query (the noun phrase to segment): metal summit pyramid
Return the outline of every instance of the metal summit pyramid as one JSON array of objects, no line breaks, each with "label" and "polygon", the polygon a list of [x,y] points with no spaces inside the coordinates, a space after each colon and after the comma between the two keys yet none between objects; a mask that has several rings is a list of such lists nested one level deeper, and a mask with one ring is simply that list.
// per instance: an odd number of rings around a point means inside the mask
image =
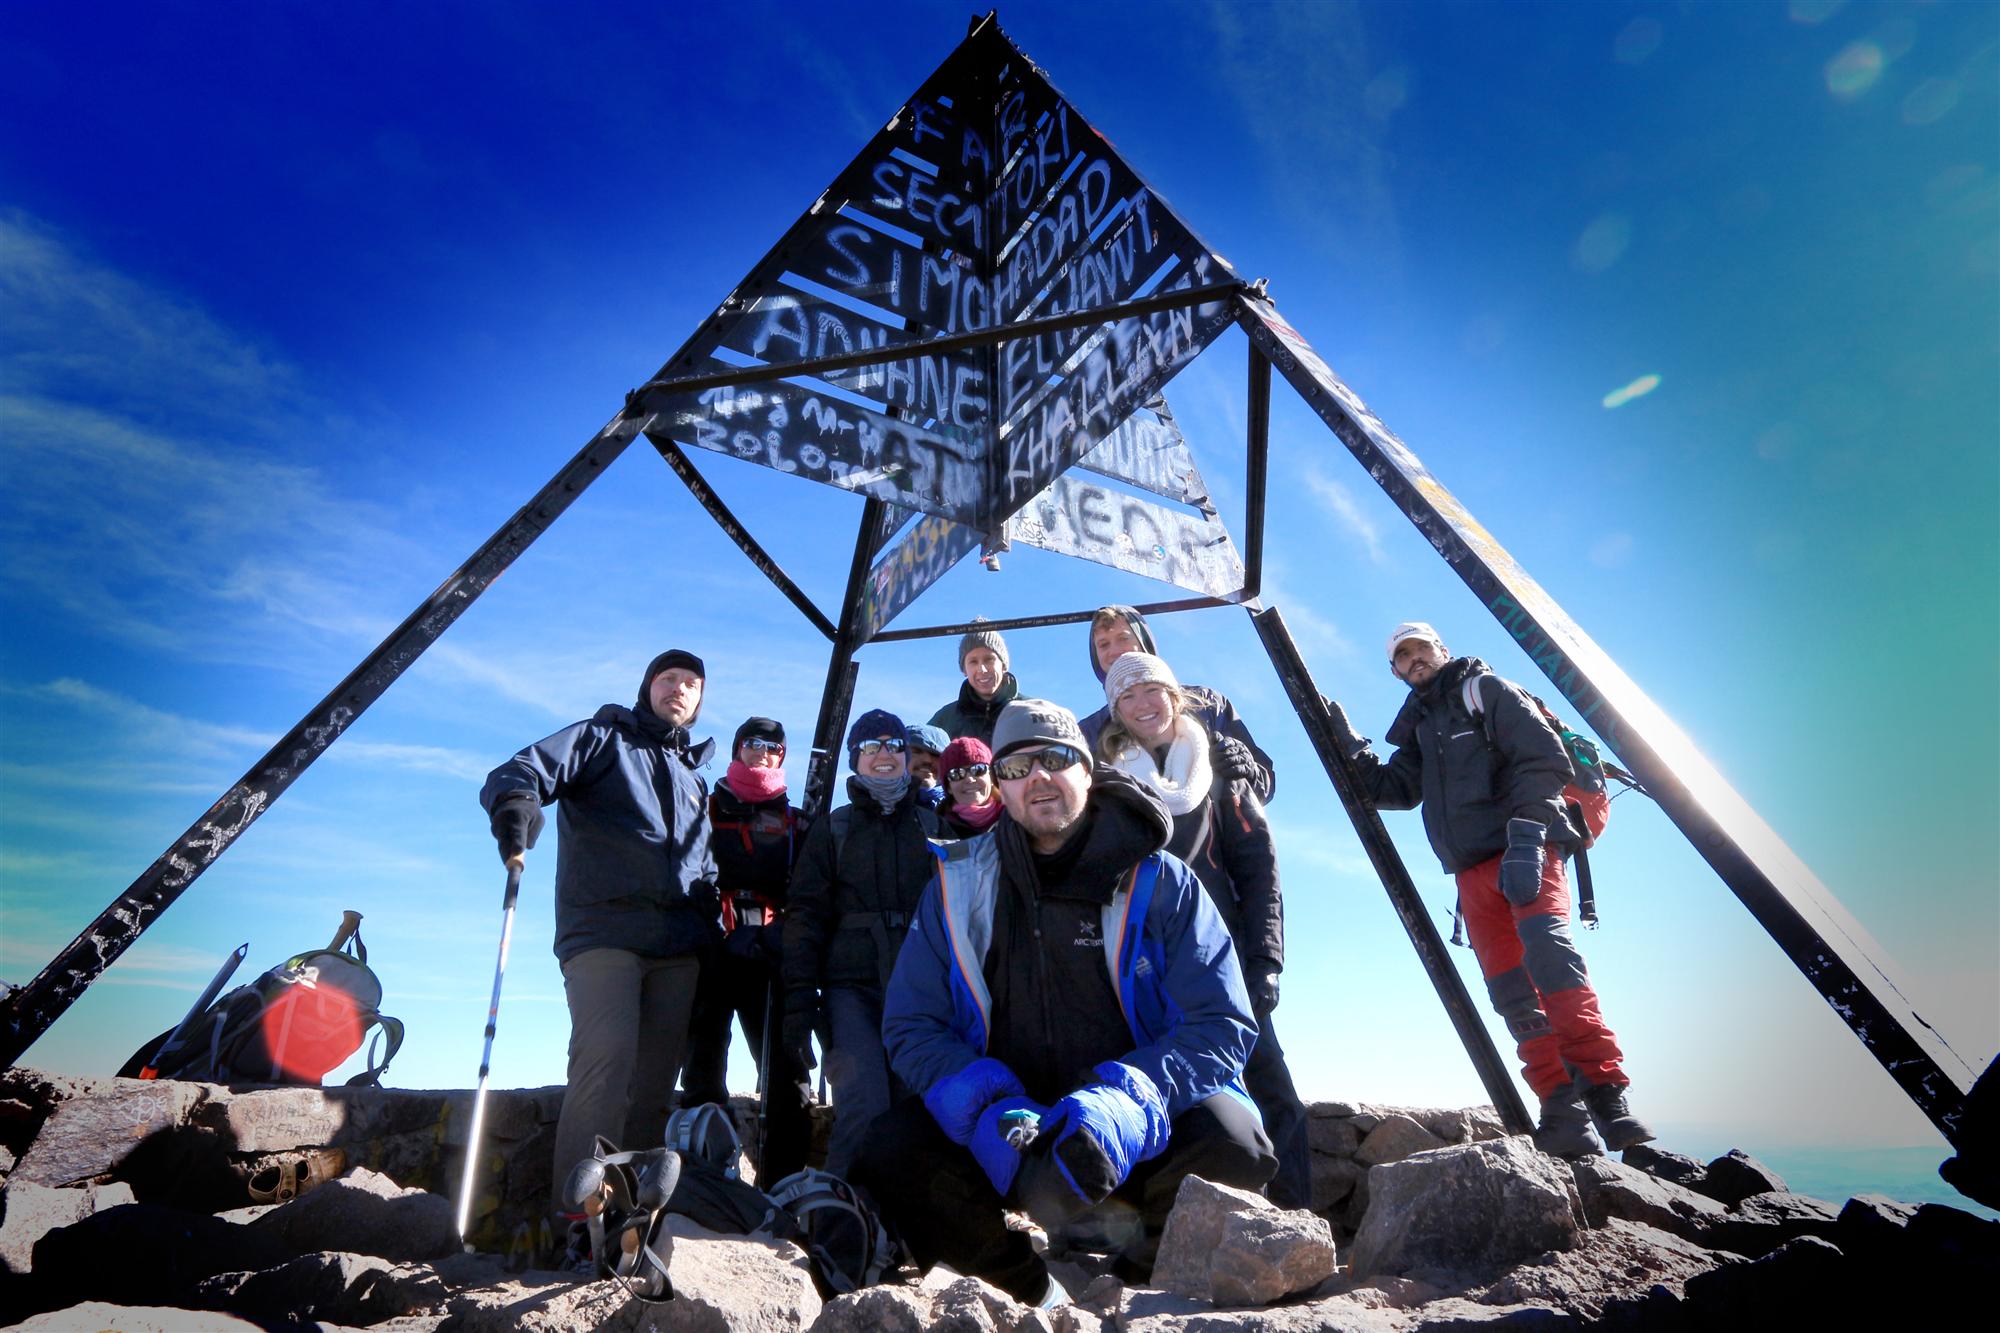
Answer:
[{"label": "metal summit pyramid", "polygon": [[[963,632],[965,624],[886,628],[924,589],[965,556],[1019,542],[1155,577],[1191,595],[1141,611],[1244,606],[1340,800],[1486,1089],[1512,1129],[1528,1128],[1524,1105],[1400,857],[1333,734],[1330,715],[1277,609],[1260,602],[1271,374],[1274,367],[1543,672],[1571,715],[1589,725],[1899,1085],[1953,1143],[1991,1165],[1996,1125],[1969,1091],[1974,1071],[1912,1007],[1876,944],[1667,718],[1282,318],[1260,284],[1245,283],[1057,91],[987,14],[655,375],[535,495],[28,984],[0,1000],[0,1066],[13,1062],[642,432],[739,548],[832,644],[804,803],[808,816],[823,810],[863,645]],[[864,502],[842,605],[831,617],[797,587],[703,479],[687,450],[716,452],[859,495]],[[1242,552],[1223,525],[1163,396],[1163,386],[1233,324],[1250,340]],[[989,623],[999,629],[1087,621],[1088,609]]]}]

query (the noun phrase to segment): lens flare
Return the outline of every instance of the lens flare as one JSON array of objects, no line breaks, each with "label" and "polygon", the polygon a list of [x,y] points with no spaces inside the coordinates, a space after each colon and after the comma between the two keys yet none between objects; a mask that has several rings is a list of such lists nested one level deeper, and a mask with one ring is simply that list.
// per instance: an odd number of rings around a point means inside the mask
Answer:
[{"label": "lens flare", "polygon": [[1593,220],[1578,237],[1572,249],[1572,262],[1579,270],[1593,274],[1605,271],[1620,259],[1630,244],[1632,231],[1630,218],[1617,214],[1605,214]]},{"label": "lens flare", "polygon": [[1662,378],[1657,374],[1647,374],[1604,396],[1601,404],[1607,409],[1615,409],[1632,400],[1649,394],[1659,387]]},{"label": "lens flare", "polygon": [[1825,81],[1830,92],[1839,100],[1852,100],[1864,94],[1878,82],[1883,72],[1885,60],[1882,50],[1872,41],[1863,40],[1850,43],[1825,66]]},{"label": "lens flare", "polygon": [[1662,44],[1664,32],[1661,23],[1649,16],[1636,17],[1620,31],[1614,42],[1614,59],[1621,64],[1638,65],[1656,53]]},{"label": "lens flare", "polygon": [[1917,85],[1904,99],[1901,115],[1904,123],[1912,126],[1932,124],[1941,119],[1955,107],[1959,99],[1960,91],[1957,81],[1949,78],[1929,78]]},{"label": "lens flare", "polygon": [[1847,0],[1790,0],[1787,10],[1792,21],[1809,26],[1817,25],[1843,8]]}]

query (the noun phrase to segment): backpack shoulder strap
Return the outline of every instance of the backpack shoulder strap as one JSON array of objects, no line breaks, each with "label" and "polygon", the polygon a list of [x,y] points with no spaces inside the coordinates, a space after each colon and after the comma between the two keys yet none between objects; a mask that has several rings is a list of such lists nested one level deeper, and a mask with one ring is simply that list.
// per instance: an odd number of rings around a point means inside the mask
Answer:
[{"label": "backpack shoulder strap", "polygon": [[1482,681],[1498,679],[1485,671],[1468,675],[1461,687],[1461,701],[1468,715],[1479,720],[1489,746],[1495,743],[1492,733],[1492,721],[1486,706],[1486,697]]},{"label": "backpack shoulder strap", "polygon": [[854,814],[854,807],[850,804],[831,811],[828,816],[836,875],[846,839],[850,831]]},{"label": "backpack shoulder strap", "polygon": [[[397,1053],[404,1038],[404,1027],[400,1020],[377,1012],[372,1016],[382,1030],[369,1043],[369,1064],[365,1070],[349,1078],[344,1085],[349,1087],[379,1086],[380,1079]],[[382,1046],[382,1055],[378,1062],[374,1056],[378,1041]]]}]

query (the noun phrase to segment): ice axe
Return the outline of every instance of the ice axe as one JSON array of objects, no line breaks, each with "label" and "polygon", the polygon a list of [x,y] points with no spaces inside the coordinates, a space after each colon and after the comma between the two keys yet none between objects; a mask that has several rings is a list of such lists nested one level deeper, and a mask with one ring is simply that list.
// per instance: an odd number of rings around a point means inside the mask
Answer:
[{"label": "ice axe", "polygon": [[503,922],[495,973],[484,1035],[484,1043],[468,1136],[457,1218],[457,1232],[466,1252],[473,1251],[467,1236],[490,1071],[490,1065],[497,1024],[497,1015],[525,856],[523,851],[506,858],[507,873],[503,906]]}]

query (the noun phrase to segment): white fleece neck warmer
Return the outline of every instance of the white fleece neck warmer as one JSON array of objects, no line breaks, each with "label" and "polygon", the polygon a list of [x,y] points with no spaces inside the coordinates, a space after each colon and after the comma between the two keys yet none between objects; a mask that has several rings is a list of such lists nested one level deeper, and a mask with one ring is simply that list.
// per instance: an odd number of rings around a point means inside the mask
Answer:
[{"label": "white fleece neck warmer", "polygon": [[1198,721],[1186,716],[1176,718],[1174,737],[1168,752],[1163,771],[1150,750],[1130,741],[1112,761],[1112,765],[1153,789],[1165,803],[1170,813],[1177,817],[1199,807],[1210,795],[1213,778],[1209,755],[1210,746],[1206,730]]}]

